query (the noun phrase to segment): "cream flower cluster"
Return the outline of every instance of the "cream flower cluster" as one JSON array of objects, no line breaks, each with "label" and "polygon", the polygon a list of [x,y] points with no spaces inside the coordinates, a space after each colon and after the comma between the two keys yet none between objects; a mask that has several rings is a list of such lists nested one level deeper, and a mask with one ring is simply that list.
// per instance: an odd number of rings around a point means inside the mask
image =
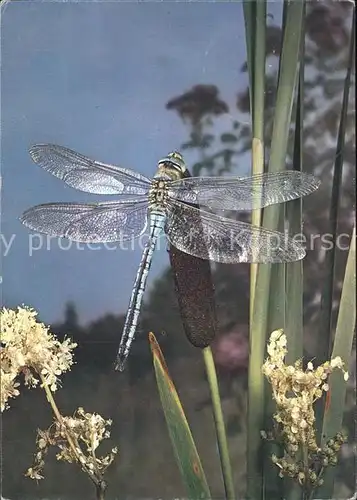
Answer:
[{"label": "cream flower cluster", "polygon": [[281,425],[291,452],[297,451],[300,444],[306,444],[311,448],[317,448],[314,428],[315,418],[313,405],[317,399],[321,398],[324,392],[329,391],[328,377],[333,370],[337,368],[343,371],[345,380],[349,379],[348,374],[344,369],[344,364],[341,358],[337,357],[315,368],[312,362],[308,362],[306,372],[302,368],[302,360],[297,361],[293,366],[284,364],[284,359],[287,353],[287,339],[282,330],[276,330],[271,334],[267,350],[268,356],[262,368],[263,372],[271,384],[273,392],[273,397],[277,405],[278,409],[273,418]]},{"label": "cream flower cluster", "polygon": [[1,342],[0,357],[0,377],[1,411],[7,408],[9,398],[19,396],[19,374],[23,374],[25,385],[32,387],[36,386],[41,379],[54,392],[59,386],[59,376],[64,372],[68,371],[73,363],[73,349],[77,346],[69,339],[65,339],[60,343],[45,325],[36,320],[37,312],[27,307],[18,307],[17,310],[3,308],[0,314],[0,338]]},{"label": "cream flower cluster", "polygon": [[275,421],[274,432],[261,431],[261,435],[265,439],[278,442],[284,447],[284,456],[280,458],[275,455],[271,457],[273,462],[280,468],[280,477],[287,476],[295,479],[302,485],[308,485],[311,489],[322,484],[322,473],[325,467],[337,464],[337,455],[346,437],[339,433],[321,448],[317,444],[316,440],[314,404],[325,392],[329,391],[328,378],[333,370],[340,369],[343,373],[344,379],[348,381],[348,374],[344,368],[344,364],[341,358],[337,357],[315,368],[312,362],[308,362],[306,370],[303,369],[302,360],[296,361],[294,365],[285,365],[284,360],[287,353],[287,338],[282,330],[276,330],[271,334],[267,349],[268,355],[262,370],[272,386],[273,398],[276,402],[277,410],[273,416]]},{"label": "cream flower cluster", "polygon": [[[96,457],[95,451],[102,440],[110,437],[110,433],[107,427],[112,424],[112,420],[106,420],[99,414],[85,412],[83,408],[79,408],[72,417],[62,417],[61,422],[56,420],[50,428],[45,431],[38,430],[37,446],[38,450],[35,456],[35,461],[34,466],[28,469],[27,474],[30,478],[38,480],[43,478],[42,471],[45,463],[44,458],[47,453],[50,446],[56,446],[61,450],[57,455],[57,459],[71,463],[78,461],[83,469],[93,478],[101,478],[106,469],[113,461],[118,451],[115,446],[108,455],[101,457]],[[74,448],[69,445],[67,434],[69,433],[74,446]]]}]

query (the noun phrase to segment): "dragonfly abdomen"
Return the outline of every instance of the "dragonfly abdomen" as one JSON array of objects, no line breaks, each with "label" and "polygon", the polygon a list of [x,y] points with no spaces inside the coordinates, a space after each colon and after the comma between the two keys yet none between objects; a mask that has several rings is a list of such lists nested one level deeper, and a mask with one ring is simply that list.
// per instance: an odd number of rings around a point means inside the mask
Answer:
[{"label": "dragonfly abdomen", "polygon": [[125,363],[129,353],[131,345],[133,341],[138,323],[142,302],[153,254],[156,244],[158,238],[161,234],[164,228],[166,217],[163,211],[158,209],[150,211],[150,232],[148,241],[145,246],[134,284],[125,321],[124,327],[118,352],[115,365],[115,370],[123,371]]}]

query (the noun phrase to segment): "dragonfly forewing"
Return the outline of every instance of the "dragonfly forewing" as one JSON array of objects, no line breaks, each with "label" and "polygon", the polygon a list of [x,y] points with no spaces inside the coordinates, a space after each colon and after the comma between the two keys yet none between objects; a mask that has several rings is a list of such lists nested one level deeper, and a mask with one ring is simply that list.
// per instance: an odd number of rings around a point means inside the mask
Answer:
[{"label": "dragonfly forewing", "polygon": [[112,195],[119,194],[124,195],[128,194],[147,195],[151,182],[148,178],[138,173],[131,170],[107,164],[93,160],[81,154],[64,147],[52,144],[38,144],[31,147],[29,151],[33,161],[39,165],[45,170],[62,180],[70,186],[76,189],[94,194],[108,194]]}]

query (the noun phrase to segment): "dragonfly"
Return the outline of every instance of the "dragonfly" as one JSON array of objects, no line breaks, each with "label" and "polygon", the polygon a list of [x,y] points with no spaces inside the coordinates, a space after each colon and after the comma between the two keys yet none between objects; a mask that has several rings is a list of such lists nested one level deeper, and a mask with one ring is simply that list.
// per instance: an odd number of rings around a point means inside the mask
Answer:
[{"label": "dragonfly", "polygon": [[292,238],[282,233],[226,217],[224,211],[249,211],[296,199],[314,192],[319,187],[319,180],[311,174],[292,170],[260,174],[249,177],[186,177],[187,167],[182,155],[175,150],[157,162],[157,170],[152,179],[132,170],[96,161],[65,147],[52,144],[36,144],[29,149],[30,156],[35,163],[73,188],[89,193],[104,195],[118,195],[115,200],[93,203],[45,203],[30,208],[23,213],[20,219],[23,224],[31,229],[53,236],[68,238],[75,241],[86,243],[122,242],[139,237],[148,231],[148,239],[144,248],[132,290],[121,339],[115,363],[115,370],[123,371],[137,329],[142,302],[154,251],[159,237],[164,233],[169,243],[180,251],[202,259],[231,264],[244,263],[280,263],[298,261],[305,256],[305,249]]}]

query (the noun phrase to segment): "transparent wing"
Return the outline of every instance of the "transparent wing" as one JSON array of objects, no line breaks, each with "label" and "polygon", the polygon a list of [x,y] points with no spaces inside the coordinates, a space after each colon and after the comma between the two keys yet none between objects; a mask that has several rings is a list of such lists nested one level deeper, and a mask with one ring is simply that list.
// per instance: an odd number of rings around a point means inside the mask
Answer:
[{"label": "transparent wing", "polygon": [[64,147],[51,144],[39,144],[31,147],[29,151],[33,161],[52,174],[65,182],[70,186],[79,190],[96,194],[129,194],[146,195],[150,186],[150,180],[138,173],[130,170],[110,165],[89,159],[83,155]]},{"label": "transparent wing", "polygon": [[308,173],[293,171],[283,171],[283,172],[259,174],[252,177],[242,178],[200,177],[193,177],[170,182],[169,196],[175,199],[189,203],[199,204],[213,209],[242,211],[260,208],[273,204],[289,201],[309,194],[316,190],[320,183],[318,179]]},{"label": "transparent wing", "polygon": [[38,205],[25,211],[20,219],[23,224],[32,229],[53,236],[66,237],[72,240],[86,243],[93,242],[106,242],[123,241],[140,236],[145,231],[147,223],[147,203],[131,203],[115,201],[111,202],[92,204],[55,203]]},{"label": "transparent wing", "polygon": [[170,242],[179,250],[197,257],[223,263],[274,263],[296,261],[302,259],[305,254],[304,249],[294,241],[283,234],[239,221],[230,220],[175,201],[171,201],[168,208],[165,231]]}]

